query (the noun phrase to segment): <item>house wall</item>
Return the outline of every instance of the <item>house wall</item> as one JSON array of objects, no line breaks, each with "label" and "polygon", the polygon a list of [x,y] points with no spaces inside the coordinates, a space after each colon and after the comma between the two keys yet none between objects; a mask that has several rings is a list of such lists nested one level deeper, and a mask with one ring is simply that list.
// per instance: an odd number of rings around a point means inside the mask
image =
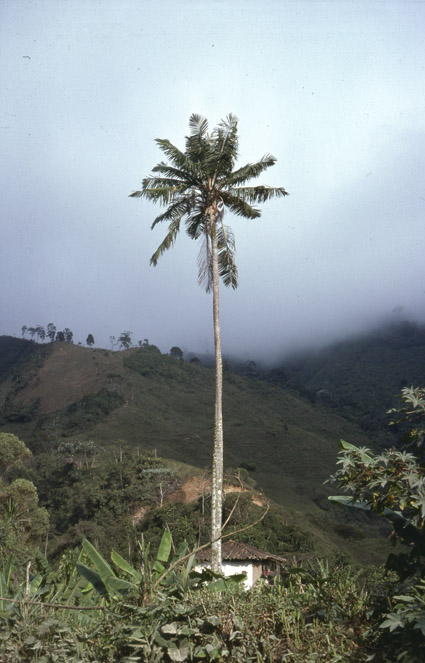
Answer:
[{"label": "house wall", "polygon": [[253,585],[262,575],[262,564],[254,564],[252,565],[253,579]]},{"label": "house wall", "polygon": [[246,588],[249,588],[253,586],[253,567],[252,563],[248,562],[238,561],[233,562],[231,561],[223,561],[222,566],[224,575],[230,576],[246,572],[247,578],[244,583]]}]

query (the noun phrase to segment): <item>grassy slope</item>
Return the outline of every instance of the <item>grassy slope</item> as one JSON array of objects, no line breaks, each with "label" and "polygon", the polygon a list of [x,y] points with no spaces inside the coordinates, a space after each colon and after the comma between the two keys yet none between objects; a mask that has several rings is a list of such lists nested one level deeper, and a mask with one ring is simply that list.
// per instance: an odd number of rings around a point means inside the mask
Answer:
[{"label": "grassy slope", "polygon": [[[125,403],[92,428],[79,433],[73,437],[107,443],[124,439],[143,448],[155,449],[162,456],[204,467],[210,465],[213,426],[214,378],[213,370],[201,366],[179,362],[167,356],[146,356],[144,349],[113,353],[64,344],[54,344],[40,369],[28,376],[28,385],[15,396],[16,402],[25,403],[40,397],[40,413],[59,411],[88,393],[97,391],[104,386],[117,387],[124,395]],[[358,443],[367,442],[360,431],[343,419],[301,400],[273,385],[227,373],[225,377],[224,410],[226,450],[225,459],[226,466],[237,467],[242,461],[256,463],[257,469],[253,476],[271,497],[288,506],[304,507],[334,468],[338,442],[341,436]],[[2,430],[13,428],[29,440],[35,427],[33,423],[3,425]],[[140,359],[139,372],[125,365],[132,357]],[[0,389],[4,393],[11,386],[9,381]],[[60,426],[53,434],[59,437],[62,433]]]},{"label": "grassy slope", "polygon": [[[92,440],[100,445],[117,446],[120,439],[143,449],[156,449],[160,456],[204,468],[209,467],[211,462],[213,428],[214,370],[197,365],[179,361],[146,349],[111,353],[107,351],[56,343],[39,349],[41,367],[36,371],[32,363],[26,370],[18,369],[28,384],[15,395],[15,400],[24,405],[40,397],[39,414],[56,413],[51,419],[56,424],[40,432],[35,421],[26,423],[10,422],[2,426],[0,430],[14,432],[31,445],[31,439],[49,439],[52,446],[65,435],[69,439]],[[334,471],[339,438],[343,437],[356,444],[368,444],[364,434],[355,426],[317,404],[313,405],[267,382],[226,373],[224,393],[225,463],[227,467],[237,467],[244,462],[254,463],[258,467],[252,476],[267,495],[284,507],[287,522],[313,534],[323,551],[331,550],[340,545],[349,549],[353,544],[338,536],[330,525],[329,516],[319,505],[326,505],[324,481]],[[93,426],[75,434],[63,429],[61,417],[66,408],[85,394],[96,392],[105,387],[121,390],[125,403]],[[370,559],[371,545],[375,548],[376,541],[363,540],[355,543],[361,559]],[[0,385],[0,397],[9,391],[17,375],[10,377]]]}]

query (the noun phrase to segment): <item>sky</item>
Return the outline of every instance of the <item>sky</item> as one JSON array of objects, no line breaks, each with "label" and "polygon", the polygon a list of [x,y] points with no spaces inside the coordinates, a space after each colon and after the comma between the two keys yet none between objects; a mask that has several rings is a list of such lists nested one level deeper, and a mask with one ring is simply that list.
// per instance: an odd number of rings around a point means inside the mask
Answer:
[{"label": "sky", "polygon": [[162,208],[128,196],[163,158],[154,138],[167,138],[183,150],[191,113],[207,116],[212,130],[229,112],[239,117],[239,165],[257,160],[270,151],[278,162],[262,176],[259,183],[285,187],[291,196],[263,204],[261,219],[247,220],[227,215],[224,221],[235,230],[239,289],[220,291],[223,353],[254,360],[290,353],[300,348],[320,345],[373,326],[393,315],[425,321],[425,47],[425,2],[404,0],[313,0],[0,0],[0,181],[1,195],[0,292],[0,334],[21,335],[21,327],[53,324],[73,330],[75,343],[93,334],[97,346],[109,347],[111,337],[129,329],[135,342],[147,338],[165,352],[175,345],[196,355],[213,351],[212,298],[196,284],[198,246],[183,233],[155,268],[149,265],[150,257],[166,233],[166,226],[149,227]]}]

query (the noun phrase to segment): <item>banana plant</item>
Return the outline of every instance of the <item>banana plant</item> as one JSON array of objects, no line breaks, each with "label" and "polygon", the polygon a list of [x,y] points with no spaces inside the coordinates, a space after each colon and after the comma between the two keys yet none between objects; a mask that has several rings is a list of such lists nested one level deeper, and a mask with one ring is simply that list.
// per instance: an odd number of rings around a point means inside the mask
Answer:
[{"label": "banana plant", "polygon": [[188,544],[183,541],[172,558],[172,535],[167,529],[163,534],[154,562],[150,564],[148,559],[149,547],[141,548],[142,556],[142,570],[136,569],[116,551],[111,551],[111,559],[120,574],[119,576],[111,566],[86,538],[83,542],[83,550],[95,568],[88,566],[80,561],[75,565],[78,571],[100,595],[109,600],[118,598],[133,593],[142,594],[146,597],[157,591],[166,590],[168,594],[180,594],[202,586],[208,588],[211,592],[226,591],[230,587],[240,583],[245,579],[245,574],[226,578],[207,569],[198,572],[194,569],[195,563],[195,554],[187,552]]},{"label": "banana plant", "polygon": [[112,568],[104,558],[88,540],[84,539],[82,545],[84,551],[94,566],[95,570],[80,561],[77,562],[76,567],[78,571],[102,597],[116,598],[125,594],[134,589],[134,583],[122,579],[117,576]]}]

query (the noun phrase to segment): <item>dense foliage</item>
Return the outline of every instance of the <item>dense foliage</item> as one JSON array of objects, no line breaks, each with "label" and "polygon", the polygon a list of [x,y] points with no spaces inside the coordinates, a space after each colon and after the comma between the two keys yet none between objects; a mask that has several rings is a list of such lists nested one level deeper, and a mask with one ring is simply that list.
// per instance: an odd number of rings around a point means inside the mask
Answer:
[{"label": "dense foliage", "polygon": [[391,538],[395,544],[404,544],[399,552],[390,554],[387,561],[387,569],[397,574],[388,594],[388,603],[380,611],[381,622],[379,626],[384,632],[378,641],[385,661],[395,659],[404,663],[418,663],[425,660],[425,465],[423,461],[422,443],[424,438],[425,389],[404,388],[402,394],[405,403],[399,423],[415,424],[405,438],[412,452],[389,449],[375,455],[368,449],[361,449],[342,441],[339,463],[340,468],[332,479],[350,495],[333,498],[333,500],[376,513],[390,521],[393,527]]},{"label": "dense foliage", "polygon": [[4,565],[1,575],[2,600],[0,599],[0,656],[3,663],[20,663],[27,660],[50,661],[151,663],[179,661],[216,661],[270,663],[287,662],[300,663],[363,661],[372,650],[363,637],[369,623],[368,613],[374,588],[382,583],[378,576],[375,581],[342,565],[331,567],[325,563],[310,565],[308,569],[289,569],[279,585],[269,586],[261,583],[249,591],[242,589],[238,580],[223,580],[206,570],[199,574],[194,568],[194,556],[186,553],[187,547],[181,547],[173,558],[171,536],[164,532],[154,563],[150,564],[145,551],[141,550],[137,565],[112,552],[110,564],[88,541],[83,541],[83,550],[64,555],[57,571],[53,571],[41,556],[37,559],[37,569],[19,584],[14,580],[12,559]]},{"label": "dense foliage", "polygon": [[160,505],[168,494],[178,486],[177,476],[163,462],[152,453],[129,449],[123,441],[118,440],[113,448],[106,451],[89,441],[71,441],[63,440],[53,454],[40,454],[37,459],[37,481],[42,505],[48,505],[52,516],[49,546],[49,553],[55,557],[64,550],[80,543],[84,537],[89,537],[103,551],[110,551],[112,542],[118,550],[131,556],[137,546],[137,530],[145,511]]},{"label": "dense foliage", "polygon": [[[388,449],[378,454],[342,441],[338,469],[333,479],[347,494],[332,500],[380,515],[391,523],[393,543],[399,546],[388,558],[385,577],[377,570],[355,570],[345,561],[330,562],[300,555],[300,551],[312,550],[312,542],[283,521],[280,513],[272,508],[255,528],[234,536],[260,547],[285,553],[294,552],[293,567],[287,566],[276,585],[260,584],[246,592],[236,581],[225,581],[206,571],[198,574],[191,550],[209,540],[208,494],[186,505],[167,502],[167,496],[180,486],[177,476],[156,454],[137,451],[120,439],[107,450],[89,440],[61,438],[52,453],[37,456],[35,465],[25,467],[32,454],[14,434],[0,434],[0,542],[3,565],[0,571],[0,659],[6,663],[30,660],[92,662],[225,661],[267,663],[365,662],[388,663],[420,663],[425,658],[425,468],[423,457],[425,390],[405,387],[402,394],[404,406],[394,417],[394,424],[405,439],[406,450]],[[227,495],[223,516],[231,515],[229,529],[237,529],[258,518],[261,509],[247,493]],[[51,513],[50,562],[35,548],[44,542],[49,521],[44,503]],[[247,470],[239,470],[233,480],[239,484],[250,476]],[[32,479],[36,477],[42,507]],[[156,350],[148,350],[144,357],[155,356]],[[187,364],[187,371],[199,370]],[[76,541],[83,547],[73,548]]]},{"label": "dense foliage", "polygon": [[31,454],[22,441],[12,434],[0,433],[0,560],[6,558],[12,551],[18,564],[34,555],[42,539],[47,534],[49,523],[49,518],[47,510],[39,507],[37,489],[32,482],[18,475],[24,470],[23,463]]}]

